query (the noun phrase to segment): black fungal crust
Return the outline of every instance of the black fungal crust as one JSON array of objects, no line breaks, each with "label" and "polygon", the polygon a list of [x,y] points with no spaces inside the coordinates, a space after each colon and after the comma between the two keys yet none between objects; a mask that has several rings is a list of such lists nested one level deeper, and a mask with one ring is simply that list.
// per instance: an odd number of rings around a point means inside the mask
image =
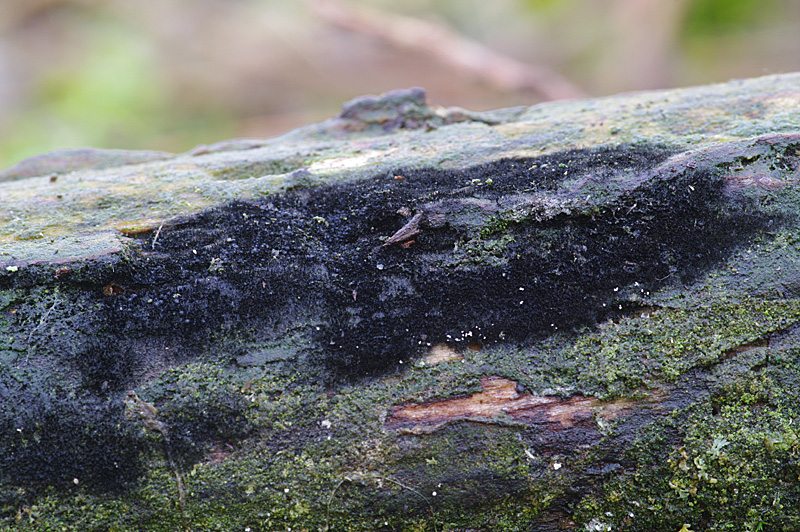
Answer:
[{"label": "black fungal crust", "polygon": [[[356,378],[395,370],[437,342],[520,342],[575,326],[594,323],[630,305],[618,296],[623,288],[635,285],[642,294],[667,282],[680,282],[702,272],[765,222],[745,204],[723,198],[723,179],[706,169],[687,169],[679,173],[641,178],[671,155],[664,147],[625,147],[579,150],[535,158],[502,160],[462,170],[398,170],[361,181],[293,191],[258,202],[238,201],[171,224],[144,237],[142,255],[117,282],[132,289],[105,299],[108,329],[133,339],[148,335],[175,339],[173,353],[188,356],[222,329],[283,330],[291,323],[310,319],[306,332],[317,345],[313,359],[322,363],[331,377]],[[505,219],[500,204],[504,198],[549,198],[556,203],[612,183],[617,178],[642,183],[603,203],[586,207],[584,212],[557,212],[544,218]],[[465,246],[503,234],[505,245],[498,253],[501,265],[483,264],[464,255]],[[424,214],[420,232],[408,246],[383,246],[383,242],[419,212]]]},{"label": "black fungal crust", "polygon": [[[726,197],[724,180],[712,170],[700,168],[660,174],[656,170],[672,153],[663,147],[623,146],[498,161],[461,170],[399,169],[364,180],[292,191],[260,200],[235,202],[166,224],[158,231],[142,234],[139,249],[120,262],[91,264],[58,282],[63,298],[81,299],[81,305],[55,306],[23,320],[24,309],[14,316],[20,331],[46,320],[68,324],[71,345],[83,345],[61,353],[57,334],[38,344],[81,383],[71,412],[54,411],[47,392],[26,395],[15,387],[17,414],[1,420],[0,447],[13,450],[0,459],[0,476],[20,485],[70,488],[74,478],[87,479],[100,490],[122,489],[138,478],[140,449],[153,447],[140,428],[119,413],[124,392],[145,382],[147,372],[218,352],[236,353],[232,346],[284,337],[289,330],[304,337],[310,347],[293,362],[312,379],[349,380],[394,372],[438,342],[522,342],[576,326],[591,325],[637,304],[621,294],[634,288],[642,294],[664,284],[686,281],[706,270],[763,228],[767,220],[745,200]],[[180,468],[187,468],[214,444],[234,445],[251,433],[241,401],[224,391],[159,402]],[[411,239],[384,247],[385,241],[420,212],[419,232]],[[510,198],[522,206],[544,199],[558,207],[547,212],[504,209]],[[58,432],[41,436],[33,446],[29,428],[51,424]],[[607,195],[576,208],[575,196]],[[228,419],[235,425],[234,431],[219,432]],[[233,356],[216,360],[233,366]],[[37,329],[23,335],[36,341]],[[86,472],[77,477],[76,463]]]},{"label": "black fungal crust", "polygon": [[[18,390],[19,395],[16,402],[25,406],[24,410],[17,411],[14,415],[0,420],[3,453],[0,457],[0,485],[7,486],[15,485],[30,489],[45,486],[63,489],[85,489],[91,492],[117,491],[134,483],[144,471],[141,461],[141,453],[146,449],[134,426],[123,422],[123,407],[121,403],[86,397],[67,403],[53,405],[53,399],[42,394],[26,394]],[[0,492],[0,500],[15,500],[20,493]]]}]

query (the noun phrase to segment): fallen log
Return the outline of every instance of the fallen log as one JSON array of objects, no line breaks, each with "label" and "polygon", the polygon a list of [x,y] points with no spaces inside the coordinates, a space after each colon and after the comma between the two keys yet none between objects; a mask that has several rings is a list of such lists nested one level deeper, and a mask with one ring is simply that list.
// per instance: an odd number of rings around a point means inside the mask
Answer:
[{"label": "fallen log", "polygon": [[800,223],[800,74],[786,74],[704,87],[623,95],[480,113],[430,106],[419,88],[353,100],[333,119],[271,139],[232,140],[178,155],[83,149],[39,156],[0,173],[0,524],[24,530],[644,530],[792,530],[800,527],[800,385]]}]

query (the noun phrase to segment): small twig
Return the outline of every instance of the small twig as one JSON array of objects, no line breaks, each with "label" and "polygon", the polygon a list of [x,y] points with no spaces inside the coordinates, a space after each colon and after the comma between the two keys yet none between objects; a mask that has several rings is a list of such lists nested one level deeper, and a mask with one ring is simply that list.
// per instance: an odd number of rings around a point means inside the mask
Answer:
[{"label": "small twig", "polygon": [[156,242],[158,239],[161,231],[164,225],[163,221],[158,228],[154,236],[153,240],[151,244],[151,249],[155,249]]},{"label": "small twig", "polygon": [[410,221],[386,240],[382,247],[389,246],[393,244],[399,244],[407,241],[417,236],[420,232],[420,224],[423,219],[423,213],[417,213]]},{"label": "small twig", "polygon": [[507,90],[536,93],[547,100],[581,98],[586,96],[585,92],[562,76],[546,66],[528,64],[495,51],[476,41],[468,39],[441,25],[426,21],[354,6],[342,0],[306,0],[314,12],[330,23],[346,30],[375,37],[399,48],[410,49],[435,57],[442,62],[457,68],[494,86]]}]

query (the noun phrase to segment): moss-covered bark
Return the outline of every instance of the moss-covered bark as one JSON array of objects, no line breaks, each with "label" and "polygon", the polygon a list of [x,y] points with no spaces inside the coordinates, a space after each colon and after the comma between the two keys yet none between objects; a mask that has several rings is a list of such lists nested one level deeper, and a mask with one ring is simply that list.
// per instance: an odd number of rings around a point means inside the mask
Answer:
[{"label": "moss-covered bark", "polygon": [[355,101],[336,118],[274,139],[231,141],[169,158],[162,154],[59,154],[8,170],[0,178],[0,418],[0,527],[27,530],[681,530],[795,530],[800,516],[798,377],[800,346],[800,230],[796,207],[800,198],[800,75],[784,75],[712,86],[482,113],[428,107],[418,89]]}]

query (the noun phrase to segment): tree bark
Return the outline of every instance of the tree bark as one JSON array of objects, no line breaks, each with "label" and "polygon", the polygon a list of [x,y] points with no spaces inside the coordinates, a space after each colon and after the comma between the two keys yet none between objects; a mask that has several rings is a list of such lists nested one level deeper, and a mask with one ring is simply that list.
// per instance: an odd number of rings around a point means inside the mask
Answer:
[{"label": "tree bark", "polygon": [[640,93],[480,113],[429,106],[421,88],[354,100],[337,117],[275,138],[232,140],[179,155],[84,149],[40,156],[0,173],[0,441],[0,524],[28,530],[666,530],[793,530],[800,526],[800,385],[800,224],[800,74],[788,74],[696,88]]}]

